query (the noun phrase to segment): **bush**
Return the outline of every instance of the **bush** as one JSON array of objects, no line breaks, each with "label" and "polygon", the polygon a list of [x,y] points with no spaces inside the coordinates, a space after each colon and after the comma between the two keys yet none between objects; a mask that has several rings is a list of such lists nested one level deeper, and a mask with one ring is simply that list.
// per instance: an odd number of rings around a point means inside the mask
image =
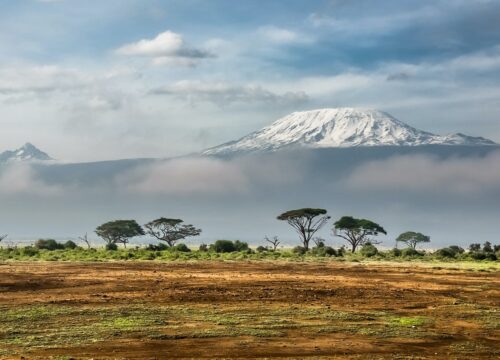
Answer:
[{"label": "bush", "polygon": [[447,247],[455,252],[455,254],[462,254],[466,251],[463,248],[455,245],[454,245]]},{"label": "bush", "polygon": [[337,254],[336,250],[329,246],[325,246],[324,243],[320,243],[320,244],[312,249],[311,248],[311,253],[316,256],[322,257],[333,256],[337,256]]},{"label": "bush", "polygon": [[21,249],[21,254],[25,256],[29,256],[30,257],[35,256],[39,254],[39,252],[38,248],[32,246],[28,246]]},{"label": "bush", "polygon": [[209,248],[207,244],[201,244],[199,247],[199,251],[202,252],[206,252],[210,249]]},{"label": "bush", "polygon": [[247,243],[246,242],[242,242],[238,240],[237,240],[233,242],[235,243],[234,244],[236,251],[240,252],[241,251],[248,251],[249,249],[249,247]]},{"label": "bush", "polygon": [[294,253],[300,255],[304,255],[307,251],[304,247],[300,246],[297,246],[292,249],[293,254]]},{"label": "bush", "polygon": [[173,246],[172,249],[179,252],[191,252],[190,248],[185,244],[181,243],[180,244]]},{"label": "bush", "polygon": [[337,252],[333,247],[327,246],[325,248],[324,246],[325,253],[326,255],[331,256],[337,256]]},{"label": "bush", "polygon": [[118,247],[116,243],[108,243],[107,245],[106,243],[105,249],[109,251],[114,251],[118,250]]},{"label": "bush", "polygon": [[36,241],[34,245],[37,249],[41,250],[43,249],[51,251],[60,249],[64,249],[64,245],[57,242],[53,239],[40,239]]},{"label": "bush", "polygon": [[155,251],[164,251],[168,249],[169,249],[168,245],[164,243],[159,243],[157,244],[148,244],[148,247],[147,245],[146,250]]},{"label": "bush", "polygon": [[360,254],[366,257],[372,257],[378,254],[378,250],[374,245],[370,243],[367,243],[363,245],[360,252],[362,253]]},{"label": "bush", "polygon": [[497,260],[497,256],[493,253],[492,252],[476,251],[477,252],[472,252],[469,254],[471,258],[472,258],[475,260],[490,260],[494,261]]},{"label": "bush", "polygon": [[342,245],[337,251],[337,256],[342,257],[344,256],[346,252],[346,248],[345,245]]},{"label": "bush", "polygon": [[488,241],[483,244],[483,252],[488,253],[493,253],[493,249],[490,242],[489,243]]},{"label": "bush", "polygon": [[402,251],[401,250],[397,248],[393,248],[392,250],[388,251],[387,255],[394,257],[400,257],[402,255]]},{"label": "bush", "polygon": [[76,243],[70,240],[69,240],[63,245],[64,249],[76,249],[78,247]]},{"label": "bush", "polygon": [[268,251],[268,249],[266,247],[262,246],[258,246],[256,249],[257,253],[258,251],[259,253]]},{"label": "bush", "polygon": [[424,254],[420,252],[415,249],[411,248],[406,248],[401,251],[401,255],[404,257],[420,257],[424,255]]},{"label": "bush", "polygon": [[481,245],[478,243],[474,243],[469,245],[469,251],[472,252],[476,252],[481,250]]},{"label": "bush", "polygon": [[454,251],[456,250],[451,248],[452,247],[446,247],[448,248],[443,248],[436,251],[435,254],[436,255],[439,257],[444,258],[455,258],[458,252]]},{"label": "bush", "polygon": [[232,241],[228,240],[217,240],[213,245],[213,250],[218,253],[228,253],[237,251],[235,245]]}]

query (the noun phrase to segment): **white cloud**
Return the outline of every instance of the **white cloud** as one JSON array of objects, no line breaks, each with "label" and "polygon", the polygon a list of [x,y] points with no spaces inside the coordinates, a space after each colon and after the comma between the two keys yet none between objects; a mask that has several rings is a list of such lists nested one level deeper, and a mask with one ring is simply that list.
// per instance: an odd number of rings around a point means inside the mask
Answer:
[{"label": "white cloud", "polygon": [[181,34],[169,31],[158,34],[154,39],[143,39],[137,42],[125,45],[116,50],[116,54],[127,56],[138,56],[151,58],[154,65],[170,65],[193,66],[199,59],[213,56],[205,51],[187,46]]},{"label": "white cloud", "polygon": [[340,18],[334,16],[316,13],[313,13],[308,16],[308,20],[311,25],[316,28],[325,27],[339,34],[359,35],[372,34],[380,34],[415,25],[417,23],[422,23],[429,22],[440,19],[442,14],[440,9],[436,7],[426,6],[418,9],[405,12],[395,13],[384,16],[363,16],[361,11],[356,17]]},{"label": "white cloud", "polygon": [[56,186],[48,185],[44,181],[37,179],[35,173],[29,164],[15,163],[14,164],[4,165],[0,170],[0,195],[7,196],[22,194],[44,196],[62,195],[63,189]]},{"label": "white cloud", "polygon": [[177,82],[172,85],[160,87],[152,90],[150,94],[159,95],[168,95],[178,97],[191,102],[210,102],[222,106],[229,105],[235,103],[251,104],[260,103],[288,105],[293,104],[299,104],[308,101],[308,97],[306,93],[301,91],[293,92],[287,92],[279,94],[256,85],[235,85],[222,82],[206,82],[185,80]]},{"label": "white cloud", "polygon": [[297,43],[301,43],[310,42],[310,38],[309,38],[302,34],[300,34],[291,30],[274,26],[266,26],[258,28],[258,33],[265,39],[274,43],[283,44]]},{"label": "white cloud", "polygon": [[184,195],[204,193],[215,194],[223,194],[238,193],[247,191],[248,184],[248,180],[240,167],[233,163],[207,158],[193,158],[189,159],[182,159],[160,162],[135,169],[128,174],[122,176],[117,180],[120,187],[132,192],[148,194],[161,194]]},{"label": "white cloud", "polygon": [[80,71],[74,69],[51,65],[13,65],[0,68],[0,95],[11,96],[22,94],[39,94],[48,93],[56,91],[65,91],[77,88],[89,83],[90,79]]},{"label": "white cloud", "polygon": [[351,188],[370,191],[385,191],[392,192],[400,190],[407,192],[422,192],[438,194],[449,193],[456,195],[475,195],[493,190],[500,191],[500,152],[495,152],[483,158],[469,158],[463,159],[459,158],[443,160],[422,155],[412,156],[399,156],[385,160],[375,161],[362,165],[353,171],[344,182]]},{"label": "white cloud", "polygon": [[116,178],[117,188],[132,193],[177,195],[181,196],[201,194],[208,195],[218,195],[245,194],[250,193],[257,187],[277,186],[281,187],[288,184],[300,183],[304,178],[303,168],[304,156],[296,156],[292,158],[286,154],[269,157],[246,157],[227,160],[205,157],[181,158],[155,162],[148,165],[138,167]]}]

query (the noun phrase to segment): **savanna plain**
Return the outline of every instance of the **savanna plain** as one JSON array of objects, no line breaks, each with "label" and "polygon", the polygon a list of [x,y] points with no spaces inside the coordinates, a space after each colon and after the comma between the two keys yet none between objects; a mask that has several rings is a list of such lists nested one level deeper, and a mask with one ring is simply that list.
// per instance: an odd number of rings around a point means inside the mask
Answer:
[{"label": "savanna plain", "polygon": [[0,359],[134,359],[201,358],[423,359],[492,359],[500,357],[500,282],[498,262],[409,262],[314,260],[218,260],[184,261],[124,261],[90,262],[0,261]]}]

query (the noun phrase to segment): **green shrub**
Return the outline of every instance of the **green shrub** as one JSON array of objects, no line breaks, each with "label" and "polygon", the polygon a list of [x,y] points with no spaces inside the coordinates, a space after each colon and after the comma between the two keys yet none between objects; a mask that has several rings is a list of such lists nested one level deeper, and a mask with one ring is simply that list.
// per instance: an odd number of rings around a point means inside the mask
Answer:
[{"label": "green shrub", "polygon": [[308,251],[303,247],[301,246],[297,246],[293,248],[292,251],[294,254],[303,255]]},{"label": "green shrub", "polygon": [[26,256],[32,257],[38,255],[39,253],[39,249],[35,247],[31,246],[27,246],[21,249],[21,255]]},{"label": "green shrub", "polygon": [[488,253],[492,253],[494,252],[490,242],[489,243],[488,241],[483,244],[483,252]]},{"label": "green shrub", "polygon": [[37,249],[41,250],[43,249],[51,251],[60,249],[64,249],[64,245],[57,242],[53,239],[40,239],[36,241],[34,245]]},{"label": "green shrub", "polygon": [[470,252],[469,255],[470,257],[475,260],[490,260],[494,261],[497,260],[497,255],[496,257],[495,253],[489,252],[480,251]]},{"label": "green shrub", "polygon": [[455,258],[458,252],[457,252],[453,249],[449,247],[445,248],[443,248],[436,251],[435,254],[436,255],[439,257],[444,258]]},{"label": "green shrub", "polygon": [[456,255],[457,254],[462,254],[466,251],[463,248],[456,245],[452,245],[448,247],[450,249],[454,251]]},{"label": "green shrub", "polygon": [[266,247],[262,246],[258,246],[256,249],[256,251],[260,253],[268,251],[268,249]]},{"label": "green shrub", "polygon": [[233,242],[235,243],[234,244],[236,251],[240,252],[241,251],[248,251],[249,249],[249,247],[247,243],[246,242],[242,242],[238,240],[237,240]]},{"label": "green shrub", "polygon": [[472,252],[476,252],[481,250],[481,245],[478,243],[474,243],[469,245],[469,251]]},{"label": "green shrub", "polygon": [[401,255],[404,257],[422,257],[424,254],[420,252],[415,249],[411,248],[406,248],[401,251]]},{"label": "green shrub", "polygon": [[76,249],[78,247],[76,243],[70,240],[69,240],[63,244],[64,249]]},{"label": "green shrub", "polygon": [[181,243],[172,247],[173,250],[180,252],[191,252],[190,248],[185,244]]},{"label": "green shrub", "polygon": [[206,252],[210,249],[209,248],[207,244],[201,244],[199,247],[199,251],[202,252]]},{"label": "green shrub", "polygon": [[337,255],[338,257],[342,257],[344,256],[346,252],[346,248],[345,245],[342,245],[337,251]]},{"label": "green shrub", "polygon": [[106,243],[105,249],[109,251],[114,251],[118,250],[118,247],[116,243],[108,243],[107,245]]},{"label": "green shrub", "polygon": [[329,246],[325,246],[323,243],[321,247],[321,245],[319,245],[311,249],[311,254],[316,255],[314,256],[322,257],[337,256],[337,254],[336,250]]},{"label": "green shrub", "polygon": [[486,260],[496,261],[497,259],[497,258],[496,254],[491,252],[492,253],[486,253]]},{"label": "green shrub", "polygon": [[365,257],[372,257],[378,254],[378,250],[374,245],[370,243],[367,243],[363,245],[360,251],[361,255],[362,255]]},{"label": "green shrub", "polygon": [[218,253],[228,253],[237,251],[235,245],[232,241],[228,240],[217,240],[213,245],[213,250]]},{"label": "green shrub", "polygon": [[400,257],[402,255],[402,251],[401,250],[397,248],[394,248],[390,250],[387,253],[388,256],[396,257]]},{"label": "green shrub", "polygon": [[146,250],[155,251],[164,251],[169,249],[168,245],[164,243],[160,243],[156,244],[148,244],[148,247],[147,245]]}]

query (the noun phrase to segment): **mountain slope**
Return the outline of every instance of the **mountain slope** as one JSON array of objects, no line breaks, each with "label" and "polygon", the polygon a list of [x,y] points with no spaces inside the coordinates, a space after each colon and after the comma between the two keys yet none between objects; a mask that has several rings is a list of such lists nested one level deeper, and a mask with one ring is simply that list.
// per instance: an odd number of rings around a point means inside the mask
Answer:
[{"label": "mountain slope", "polygon": [[266,152],[291,147],[325,148],[340,147],[371,146],[407,146],[430,145],[496,145],[493,141],[479,137],[472,137],[461,134],[453,134],[442,136],[419,130],[408,125],[383,112],[375,110],[365,110],[353,108],[334,108],[332,109],[323,109],[301,112],[295,112],[278,120],[272,124],[260,130],[250,134],[236,141],[231,142],[205,150],[202,154],[209,155],[223,154],[237,152]]},{"label": "mountain slope", "polygon": [[44,161],[53,160],[48,154],[42,151],[30,143],[27,143],[21,147],[17,149],[12,151],[8,150],[0,154],[0,163],[11,162],[36,161]]}]

